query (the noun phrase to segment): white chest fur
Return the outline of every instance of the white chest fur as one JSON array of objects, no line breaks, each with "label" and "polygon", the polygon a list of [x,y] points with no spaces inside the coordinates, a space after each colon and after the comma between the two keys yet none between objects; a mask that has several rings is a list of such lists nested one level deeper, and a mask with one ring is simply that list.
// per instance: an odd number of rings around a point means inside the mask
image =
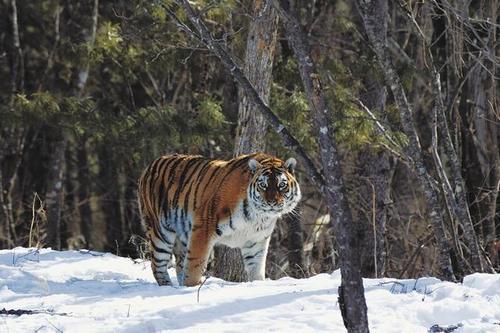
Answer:
[{"label": "white chest fur", "polygon": [[278,215],[271,215],[257,212],[253,209],[247,208],[247,214],[245,215],[245,210],[242,202],[231,216],[231,217],[219,222],[219,226],[220,236],[215,240],[216,244],[222,244],[233,248],[242,247],[249,243],[259,242],[270,236],[275,226]]}]

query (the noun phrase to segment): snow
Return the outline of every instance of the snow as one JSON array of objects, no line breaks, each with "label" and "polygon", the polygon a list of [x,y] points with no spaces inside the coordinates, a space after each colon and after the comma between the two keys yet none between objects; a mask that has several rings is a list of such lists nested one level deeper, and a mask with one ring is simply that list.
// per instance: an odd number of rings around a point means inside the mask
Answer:
[{"label": "snow", "polygon": [[[0,315],[0,333],[35,332],[141,332],[345,332],[337,301],[337,289],[340,283],[340,273],[320,274],[307,279],[284,278],[274,281],[269,280],[246,283],[231,283],[210,277],[198,292],[198,287],[160,287],[156,285],[147,261],[137,262],[110,254],[85,251],[55,251],[48,249],[16,248],[12,250],[0,250],[0,310],[33,310],[35,314],[13,315]],[[404,280],[388,279],[364,279],[371,332],[427,332],[434,325],[446,326],[462,324],[455,332],[500,332],[500,275],[488,274],[473,274],[464,278],[463,284],[448,283],[431,277]]]}]

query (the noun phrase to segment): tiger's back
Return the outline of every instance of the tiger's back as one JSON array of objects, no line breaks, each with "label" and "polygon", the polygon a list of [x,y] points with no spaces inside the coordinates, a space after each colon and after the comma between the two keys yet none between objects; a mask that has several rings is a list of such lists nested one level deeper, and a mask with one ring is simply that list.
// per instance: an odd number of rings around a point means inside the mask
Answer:
[{"label": "tiger's back", "polygon": [[138,192],[141,214],[148,229],[148,235],[152,252],[152,265],[154,276],[160,285],[171,283],[167,268],[172,256],[172,249],[177,236],[181,246],[181,252],[187,254],[183,260],[183,273],[178,278],[180,284],[191,285],[198,284],[205,269],[209,253],[215,244],[224,244],[234,247],[240,247],[247,255],[248,267],[247,271],[252,278],[263,278],[262,263],[267,252],[268,241],[277,217],[285,210],[291,210],[300,198],[300,191],[292,174],[287,175],[292,188],[299,192],[293,204],[285,209],[265,211],[255,205],[255,198],[248,196],[256,177],[257,169],[249,166],[254,164],[259,166],[258,171],[264,170],[264,166],[285,173],[284,162],[269,155],[258,153],[250,155],[244,155],[228,161],[212,160],[201,156],[185,155],[174,155],[164,156],[152,162],[143,173],[140,179]]}]

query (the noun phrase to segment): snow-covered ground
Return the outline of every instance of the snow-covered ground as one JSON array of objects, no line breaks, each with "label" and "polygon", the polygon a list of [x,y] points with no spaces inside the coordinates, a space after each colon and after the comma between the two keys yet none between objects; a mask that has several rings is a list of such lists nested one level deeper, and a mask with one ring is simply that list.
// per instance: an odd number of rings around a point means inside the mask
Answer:
[{"label": "snow-covered ground", "polygon": [[[0,310],[33,310],[32,314],[14,315],[0,314],[0,333],[35,332],[204,332],[345,332],[337,301],[337,288],[340,282],[339,272],[318,275],[307,279],[286,278],[248,283],[231,283],[210,277],[198,292],[198,288],[160,287],[155,284],[148,262],[134,262],[129,259],[107,254],[83,251],[67,251],[61,252],[44,249],[38,250],[18,248],[12,250],[0,250]],[[461,326],[452,332],[500,332],[500,275],[474,274],[465,278],[463,284],[444,283],[435,278],[421,278],[417,280],[369,279],[364,280],[371,332],[427,332],[435,324],[445,327],[456,325]]]}]

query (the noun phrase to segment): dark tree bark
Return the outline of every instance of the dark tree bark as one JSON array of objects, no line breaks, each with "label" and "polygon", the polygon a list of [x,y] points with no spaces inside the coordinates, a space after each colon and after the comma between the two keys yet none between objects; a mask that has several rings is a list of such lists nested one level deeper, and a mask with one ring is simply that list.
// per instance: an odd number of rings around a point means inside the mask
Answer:
[{"label": "dark tree bark", "polygon": [[[248,33],[244,68],[244,73],[253,85],[264,102],[268,105],[271,85],[272,68],[276,45],[277,25],[278,21],[276,13],[267,1],[255,0],[253,4],[253,14]],[[265,150],[264,139],[267,129],[266,122],[263,115],[254,111],[254,103],[240,90],[239,97],[238,122],[234,152],[234,156],[261,151]],[[215,250],[215,259],[214,272],[215,276],[231,281],[241,281],[246,280],[240,249],[231,249],[225,246],[217,246]]]},{"label": "dark tree bark", "polygon": [[[364,219],[365,223],[360,223],[363,253],[362,258],[362,276],[367,277],[381,277],[385,275],[386,257],[385,242],[386,234],[387,206],[391,200],[390,195],[392,176],[389,151],[383,150],[378,150],[370,145],[362,149],[358,157],[358,163],[360,167],[361,184],[359,193],[364,203],[368,203],[368,207],[364,208],[369,212],[369,219]],[[386,107],[387,91],[385,85],[377,79],[378,73],[374,68],[370,68],[362,78],[364,90],[360,97],[361,102],[384,122],[387,120],[386,113]],[[387,42],[387,15],[380,18],[380,29],[376,31],[378,38]],[[357,20],[362,29],[361,17],[357,15]],[[370,60],[374,57],[370,54],[367,54]],[[380,135],[385,134],[377,129]]]},{"label": "dark tree bark", "polygon": [[387,207],[391,200],[390,194],[392,175],[388,151],[374,151],[368,148],[363,150],[360,154],[359,158],[360,168],[360,175],[363,180],[359,193],[362,197],[364,202],[368,203],[367,209],[369,219],[364,219],[365,223],[360,224],[362,239],[363,256],[362,261],[362,275],[365,277],[383,277],[385,273],[386,259],[385,241],[386,237]]},{"label": "dark tree bark", "polygon": [[335,236],[339,251],[341,275],[341,285],[339,289],[339,303],[347,332],[369,332],[366,303],[360,269],[359,246],[355,237],[356,233],[356,228],[353,222],[344,184],[338,151],[331,119],[331,112],[323,94],[319,73],[314,64],[306,37],[300,26],[297,18],[288,5],[286,0],[283,6],[277,0],[272,3],[278,11],[286,32],[286,37],[291,45],[299,65],[300,74],[312,112],[313,122],[319,145],[319,154],[325,178],[326,185],[323,193],[331,215]]},{"label": "dark tree bark", "polygon": [[133,171],[138,169],[134,162],[128,160],[125,164],[125,174],[127,177],[125,186],[124,229],[124,234],[122,242],[122,255],[137,258],[141,256],[142,249],[139,240],[146,238],[138,213],[137,194],[137,179],[140,177]]},{"label": "dark tree bark", "polygon": [[[18,169],[22,159],[22,155],[27,134],[26,128],[22,124],[14,127],[0,126],[0,237],[0,244],[7,248],[15,245],[16,241],[15,232],[15,223],[14,208],[12,198],[12,193],[16,184]],[[13,103],[15,94],[24,92],[25,67],[24,62],[24,54],[20,39],[17,0],[11,0],[4,3],[5,9],[9,11],[8,22],[5,26],[6,30],[11,34],[11,42],[6,49],[6,54],[9,64],[11,97],[9,101],[10,112],[14,112]]]},{"label": "dark tree bark", "polygon": [[13,200],[13,194],[17,181],[19,169],[22,161],[23,153],[25,149],[25,143],[27,139],[27,135],[24,128],[20,127],[16,128],[0,128],[2,140],[0,144],[0,243],[5,248],[9,248],[16,245],[15,219],[15,208]]},{"label": "dark tree bark", "polygon": [[283,271],[281,265],[282,259],[280,251],[280,245],[282,237],[282,234],[280,229],[280,225],[276,225],[276,226],[272,233],[269,245],[268,254],[266,258],[266,266],[265,268],[266,276],[271,279],[278,279],[282,275]]},{"label": "dark tree bark", "polygon": [[91,192],[90,183],[89,166],[86,143],[84,138],[79,141],[76,154],[77,154],[78,167],[77,171],[78,175],[78,191],[80,222],[80,229],[84,239],[84,245],[89,249],[94,249],[94,243],[92,237],[93,224],[90,203],[90,198]]},{"label": "dark tree bark", "polygon": [[47,236],[46,241],[48,245],[57,250],[61,250],[61,214],[64,204],[64,191],[65,169],[65,153],[68,137],[59,129],[55,140],[53,143],[54,148],[51,159],[52,163],[47,176],[48,182],[48,191],[45,196],[45,202],[47,209],[47,219],[48,223],[47,228]]},{"label": "dark tree bark", "polygon": [[11,62],[11,89],[13,94],[24,90],[24,57],[20,39],[18,17],[17,0],[10,0],[11,14],[11,18],[12,38],[13,42]]},{"label": "dark tree bark", "polygon": [[477,15],[482,19],[491,23],[484,28],[485,42],[485,58],[476,60],[484,64],[478,63],[469,79],[469,87],[471,95],[469,99],[471,103],[470,108],[472,123],[470,129],[477,160],[481,176],[474,191],[479,200],[477,204],[479,207],[483,244],[493,265],[500,265],[500,261],[498,257],[498,251],[495,244],[497,239],[495,216],[497,216],[497,207],[500,182],[500,152],[498,148],[500,143],[500,132],[498,124],[498,101],[497,97],[498,89],[497,73],[498,53],[497,39],[498,27],[493,23],[498,22],[498,0],[485,0],[479,2]]},{"label": "dark tree bark", "polygon": [[371,45],[373,48],[377,57],[379,65],[384,75],[386,82],[390,87],[400,114],[401,121],[403,129],[410,143],[405,148],[405,154],[411,159],[410,162],[413,168],[416,172],[420,183],[423,188],[428,205],[429,217],[433,226],[439,251],[438,264],[440,268],[440,275],[443,279],[454,281],[455,277],[451,263],[450,250],[450,246],[445,232],[443,211],[440,205],[438,192],[434,186],[434,181],[430,175],[423,161],[421,148],[416,128],[413,112],[408,101],[401,81],[390,58],[387,45],[385,39],[381,39],[377,31],[381,29],[381,17],[388,15],[387,10],[387,0],[358,0],[358,4],[361,12],[366,32]]},{"label": "dark tree bark", "polygon": [[[278,17],[268,0],[255,0],[253,4],[253,11],[252,20],[250,24],[247,40],[244,68],[243,72],[250,81],[264,103],[269,104],[269,99],[271,87],[272,71],[274,57],[275,53],[278,22]],[[254,111],[254,104],[240,89],[239,94],[238,124],[236,132],[236,138],[234,154],[236,156],[265,150],[265,137],[267,129],[266,121],[262,114]]]},{"label": "dark tree bark", "polygon": [[[448,210],[451,214],[460,224],[464,231],[464,235],[470,254],[472,266],[475,271],[482,272],[485,264],[480,249],[467,202],[465,182],[462,176],[462,170],[456,149],[455,149],[448,124],[448,120],[445,107],[445,98],[441,88],[441,80],[430,47],[426,47],[426,39],[416,21],[410,12],[407,12],[408,17],[415,27],[425,47],[424,52],[427,52],[428,64],[431,81],[432,94],[434,101],[434,107],[432,113],[432,145],[431,149],[440,184],[443,190]],[[438,146],[447,158],[451,174],[451,182],[443,165],[439,153]],[[459,13],[464,13],[468,10],[464,2],[459,7]],[[455,73],[456,69],[450,66],[450,72]],[[455,39],[460,40],[464,37],[460,35]],[[448,30],[454,30],[450,26]],[[448,79],[451,80],[449,75]]]},{"label": "dark tree bark", "polygon": [[305,266],[303,229],[300,216],[299,209],[296,208],[296,212],[290,214],[283,219],[288,229],[287,233],[288,249],[288,262],[289,264],[288,273],[291,277],[298,278],[303,278],[309,276],[308,268]]},{"label": "dark tree bark", "polygon": [[113,153],[109,144],[104,141],[98,149],[98,155],[100,168],[98,176],[99,178],[99,194],[101,206],[105,219],[106,239],[105,250],[119,255],[121,252],[121,243],[123,239],[123,221],[121,211],[120,200],[119,167],[118,169],[117,157]]},{"label": "dark tree bark", "polygon": [[464,138],[469,141],[468,145],[471,150],[466,161],[470,165],[469,182],[473,195],[470,201],[475,209],[477,221],[481,221],[479,231],[482,237],[483,243],[492,263],[498,262],[497,252],[495,248],[496,232],[495,221],[496,209],[500,179],[499,132],[493,108],[495,100],[495,93],[491,87],[490,75],[484,67],[478,64],[473,70],[468,83],[470,104],[467,108],[467,119],[471,120]]}]

